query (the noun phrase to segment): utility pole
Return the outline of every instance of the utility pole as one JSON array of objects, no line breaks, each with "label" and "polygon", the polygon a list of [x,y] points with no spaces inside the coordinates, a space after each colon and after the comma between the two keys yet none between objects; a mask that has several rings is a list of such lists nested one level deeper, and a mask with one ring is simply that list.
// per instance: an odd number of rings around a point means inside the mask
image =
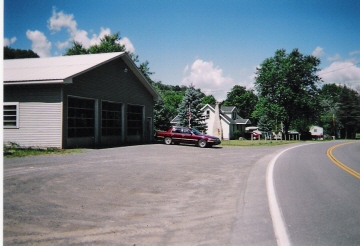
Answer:
[{"label": "utility pole", "polygon": [[190,104],[189,102],[188,116],[189,121],[188,119],[189,123],[188,121],[189,125],[188,123],[190,129],[191,125],[191,122],[190,124],[191,118],[191,111]]},{"label": "utility pole", "polygon": [[334,138],[336,135],[335,128],[334,115],[333,113],[332,120],[333,126],[333,130],[334,136],[333,134]]}]

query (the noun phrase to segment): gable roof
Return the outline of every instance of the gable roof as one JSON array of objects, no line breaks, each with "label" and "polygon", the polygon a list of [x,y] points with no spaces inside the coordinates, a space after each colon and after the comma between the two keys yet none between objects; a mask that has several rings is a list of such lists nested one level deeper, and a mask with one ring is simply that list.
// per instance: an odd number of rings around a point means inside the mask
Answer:
[{"label": "gable roof", "polygon": [[[226,115],[226,113],[230,113],[235,110],[236,110],[236,107],[234,106],[221,106],[220,104],[220,117],[230,124],[249,124],[251,123],[249,119],[244,119],[237,114],[236,115],[236,119],[232,119],[232,118]],[[207,104],[200,109],[203,111],[208,107],[214,112],[215,112],[215,105],[214,105]],[[171,124],[178,124],[180,121],[179,115],[178,114],[175,118],[170,121]]]},{"label": "gable roof", "polygon": [[16,59],[4,60],[4,78],[3,76],[4,85],[15,84],[38,84],[61,83],[72,83],[72,79],[77,76],[120,57],[134,73],[141,82],[153,96],[154,100],[159,100],[160,96],[157,92],[146,79],[126,52],[114,52],[112,53],[88,54],[83,55],[65,56],[38,58]]},{"label": "gable roof", "polygon": [[180,122],[180,118],[178,114],[175,118],[170,121],[171,124],[178,124]]},{"label": "gable roof", "polygon": [[[232,113],[235,109],[236,111],[236,107],[234,106],[226,106],[220,105],[220,111],[221,111],[226,114],[227,113]],[[215,105],[209,105],[214,109],[215,109]]]}]

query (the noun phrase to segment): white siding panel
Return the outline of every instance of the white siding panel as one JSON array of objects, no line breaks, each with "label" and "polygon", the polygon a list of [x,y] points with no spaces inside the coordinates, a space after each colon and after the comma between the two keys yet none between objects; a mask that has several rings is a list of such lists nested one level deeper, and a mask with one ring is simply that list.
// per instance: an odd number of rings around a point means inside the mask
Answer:
[{"label": "white siding panel", "polygon": [[19,103],[19,129],[4,129],[4,142],[11,141],[25,147],[52,147],[61,148],[61,125],[62,103]]},{"label": "white siding panel", "polygon": [[221,123],[223,132],[223,136],[224,140],[229,140],[230,138],[230,129],[231,125],[230,125],[225,121],[222,119],[221,118]]},{"label": "white siding panel", "polygon": [[[206,134],[210,135],[214,135],[213,132],[213,127],[215,119],[215,113],[212,111],[210,111],[210,113],[209,118],[205,120],[205,121],[207,125],[207,129]],[[222,136],[224,140],[230,139],[230,127],[228,123],[221,118],[221,124],[223,136]]]}]

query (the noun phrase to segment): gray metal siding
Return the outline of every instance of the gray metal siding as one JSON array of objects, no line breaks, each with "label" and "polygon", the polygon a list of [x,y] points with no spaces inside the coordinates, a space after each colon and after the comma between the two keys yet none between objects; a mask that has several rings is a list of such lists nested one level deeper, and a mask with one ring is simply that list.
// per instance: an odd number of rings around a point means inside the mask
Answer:
[{"label": "gray metal siding", "polygon": [[43,85],[39,86],[5,86],[4,91],[4,102],[19,102],[19,129],[3,129],[3,141],[6,142],[11,141],[26,147],[32,146],[41,147],[51,147],[62,148],[61,136],[62,130],[61,120],[62,104],[61,100],[60,87],[54,86],[48,86]]},{"label": "gray metal siding", "polygon": [[[127,104],[142,105],[145,109],[144,121],[148,117],[153,118],[153,111],[154,101],[153,97],[150,93],[127,66],[123,60],[119,58],[96,68],[73,79],[73,84],[64,85],[64,122],[63,120],[64,135],[63,140],[65,144],[67,133],[67,96],[76,96],[98,100],[99,105],[101,105],[101,100],[123,103],[125,110]],[[126,138],[126,131],[127,127],[126,112],[124,112],[124,123],[123,127],[125,135],[124,144],[128,142]],[[150,132],[146,132],[144,138],[145,142],[149,142],[150,136],[152,136],[152,128]],[[101,140],[98,144],[102,145]],[[101,113],[99,113],[99,117],[101,117]],[[98,119],[99,123],[102,119]],[[143,131],[147,131],[145,127]],[[125,67],[127,70],[125,73]],[[146,123],[144,122],[144,128]]]},{"label": "gray metal siding", "polygon": [[[120,58],[116,60],[92,70],[73,79],[73,83],[66,86],[64,90],[65,94],[112,101],[143,105],[153,105],[153,98],[146,88],[141,83],[122,60]],[[127,72],[123,71],[127,67]]]}]

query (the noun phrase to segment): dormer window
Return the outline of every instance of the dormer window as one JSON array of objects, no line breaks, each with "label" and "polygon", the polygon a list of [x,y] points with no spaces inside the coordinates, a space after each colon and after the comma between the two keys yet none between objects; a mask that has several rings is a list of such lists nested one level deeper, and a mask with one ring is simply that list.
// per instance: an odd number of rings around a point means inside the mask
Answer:
[{"label": "dormer window", "polygon": [[206,110],[206,112],[205,119],[209,119],[210,115],[210,110]]}]

